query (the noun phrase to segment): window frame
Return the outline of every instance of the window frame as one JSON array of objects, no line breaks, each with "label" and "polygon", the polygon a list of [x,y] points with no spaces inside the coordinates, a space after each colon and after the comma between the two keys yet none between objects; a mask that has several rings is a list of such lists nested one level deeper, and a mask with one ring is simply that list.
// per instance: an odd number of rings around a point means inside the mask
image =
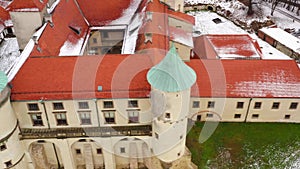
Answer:
[{"label": "window frame", "polygon": [[140,112],[136,110],[127,110],[128,118],[128,123],[139,123],[139,116]]},{"label": "window frame", "polygon": [[78,109],[90,109],[89,102],[87,101],[79,101],[78,104]]},{"label": "window frame", "polygon": [[[105,122],[105,124],[115,124],[116,122],[116,118],[115,120],[116,115],[116,111],[114,110],[110,110],[112,111],[103,111],[103,115]],[[108,116],[109,117],[106,116],[107,114]],[[111,116],[112,115],[114,116]]]},{"label": "window frame", "polygon": [[[42,117],[42,113],[40,112],[36,112],[38,113],[29,113],[32,123],[33,126],[44,126],[43,118]],[[34,116],[36,116],[36,118],[38,119],[34,119]],[[40,117],[40,119],[37,118],[38,117]],[[39,123],[40,122],[42,123]]]},{"label": "window frame", "polygon": [[[105,109],[114,108],[114,104],[113,101],[103,101],[103,108]],[[112,104],[107,104],[110,103]]]},{"label": "window frame", "polygon": [[298,108],[298,104],[300,103],[296,102],[291,102],[289,108],[289,109],[294,110]]},{"label": "window frame", "polygon": [[[52,106],[53,104],[53,110],[64,110],[64,107],[63,102],[53,102]],[[58,105],[59,105],[59,106],[58,107]]]},{"label": "window frame", "polygon": [[192,108],[199,108],[200,106],[200,101],[193,101]]},{"label": "window frame", "polygon": [[280,102],[273,102],[271,109],[279,109],[280,107]]},{"label": "window frame", "polygon": [[254,105],[253,109],[261,109],[262,105],[262,102],[255,102]]},{"label": "window frame", "polygon": [[[78,111],[78,115],[81,123],[81,125],[91,125],[92,124],[91,115],[91,111]],[[83,115],[85,116],[82,116]]]},{"label": "window frame", "polygon": [[[128,100],[128,107],[131,108],[138,108],[139,107],[138,100]],[[134,103],[134,104],[133,105],[133,103]]]},{"label": "window frame", "polygon": [[207,104],[207,108],[215,108],[215,101],[208,101]]},{"label": "window frame", "polygon": [[[39,103],[27,103],[27,107],[28,111],[40,111],[38,104]],[[31,105],[32,106],[35,107],[36,106],[37,109],[32,109]],[[35,106],[33,106],[34,104]]]},{"label": "window frame", "polygon": [[[53,112],[56,120],[57,126],[67,126],[68,124],[67,117],[67,113],[65,111],[61,111],[59,112]],[[64,115],[64,119],[63,120],[62,115]]]},{"label": "window frame", "polygon": [[236,109],[243,109],[244,107],[244,102],[237,102],[236,107]]}]

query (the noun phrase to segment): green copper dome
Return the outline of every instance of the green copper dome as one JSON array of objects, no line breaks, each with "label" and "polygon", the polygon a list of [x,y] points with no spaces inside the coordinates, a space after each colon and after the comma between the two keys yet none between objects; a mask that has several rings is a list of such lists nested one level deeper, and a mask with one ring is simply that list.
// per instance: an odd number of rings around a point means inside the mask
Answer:
[{"label": "green copper dome", "polygon": [[163,60],[155,66],[151,68],[147,74],[147,79],[150,84],[155,88],[166,92],[176,92],[185,90],[189,88],[195,83],[196,79],[196,75],[193,69],[186,65],[179,56],[173,44],[172,46]]},{"label": "green copper dome", "polygon": [[0,72],[0,92],[2,92],[2,90],[6,87],[8,80],[8,79],[5,73],[1,71]]}]

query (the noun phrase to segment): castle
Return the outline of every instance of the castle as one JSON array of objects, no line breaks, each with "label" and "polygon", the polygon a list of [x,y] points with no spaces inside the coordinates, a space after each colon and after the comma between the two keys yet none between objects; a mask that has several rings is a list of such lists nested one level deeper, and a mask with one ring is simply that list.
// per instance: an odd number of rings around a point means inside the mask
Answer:
[{"label": "castle", "polygon": [[[189,152],[185,145],[188,120],[208,121],[253,122],[300,122],[300,72],[295,60],[262,60],[259,46],[245,35],[239,36],[211,36],[192,38],[194,18],[183,13],[183,0],[93,0],[87,4],[84,0],[15,0],[8,6],[21,52],[20,60],[7,75],[0,72],[0,117],[5,120],[0,125],[0,164],[2,168],[31,169],[47,169],[54,168],[77,169],[168,168],[172,169],[183,168],[198,168],[192,164]],[[225,50],[229,47],[223,44],[230,44],[235,49]]]}]

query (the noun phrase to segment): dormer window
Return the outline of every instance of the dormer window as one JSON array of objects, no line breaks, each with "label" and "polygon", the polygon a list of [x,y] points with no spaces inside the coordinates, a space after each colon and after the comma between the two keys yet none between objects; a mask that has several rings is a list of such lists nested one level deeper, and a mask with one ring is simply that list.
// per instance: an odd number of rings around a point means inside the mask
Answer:
[{"label": "dormer window", "polygon": [[152,33],[145,33],[145,42],[146,44],[149,40],[151,44],[152,42]]},{"label": "dormer window", "polygon": [[147,11],[146,14],[146,21],[152,21],[152,15],[153,13],[149,11]]}]

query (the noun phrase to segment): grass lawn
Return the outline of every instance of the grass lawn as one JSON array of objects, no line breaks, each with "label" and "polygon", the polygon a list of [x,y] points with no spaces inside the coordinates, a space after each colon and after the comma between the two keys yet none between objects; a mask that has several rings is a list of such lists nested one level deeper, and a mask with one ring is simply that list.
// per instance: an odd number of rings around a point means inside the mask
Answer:
[{"label": "grass lawn", "polygon": [[187,145],[192,153],[192,160],[200,169],[207,168],[261,168],[272,168],[276,169],[287,168],[300,168],[300,124],[276,123],[220,123],[212,135],[208,140],[201,144],[198,142],[200,133],[205,123],[203,122],[196,122],[192,129],[189,132],[187,136]]}]

